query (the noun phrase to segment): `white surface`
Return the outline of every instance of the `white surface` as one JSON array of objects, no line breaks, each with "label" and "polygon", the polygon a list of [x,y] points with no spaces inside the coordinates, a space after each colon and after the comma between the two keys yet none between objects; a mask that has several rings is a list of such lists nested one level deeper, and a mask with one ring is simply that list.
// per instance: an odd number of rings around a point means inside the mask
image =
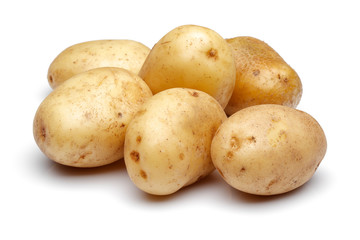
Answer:
[{"label": "white surface", "polygon": [[[0,6],[1,39],[0,37],[1,116],[0,221],[0,239],[226,239],[327,239],[359,239],[359,154],[359,66],[360,47],[359,26],[360,20],[357,1],[246,1],[141,1],[3,1]],[[302,187],[290,193],[273,197],[257,197],[241,193],[226,185],[216,172],[200,182],[168,197],[153,197],[140,192],[129,180],[123,162],[96,169],[77,169],[61,166],[50,161],[37,148],[32,135],[32,120],[38,106],[51,90],[46,80],[47,68],[56,55],[70,45],[84,41],[102,39],[133,39],[152,47],[165,33],[182,24],[194,24],[206,26],[216,31],[226,38],[247,35],[264,40],[271,46],[297,71],[303,82],[304,92],[299,108],[309,113],[318,120],[327,135],[328,149],[326,156],[312,180]]]}]

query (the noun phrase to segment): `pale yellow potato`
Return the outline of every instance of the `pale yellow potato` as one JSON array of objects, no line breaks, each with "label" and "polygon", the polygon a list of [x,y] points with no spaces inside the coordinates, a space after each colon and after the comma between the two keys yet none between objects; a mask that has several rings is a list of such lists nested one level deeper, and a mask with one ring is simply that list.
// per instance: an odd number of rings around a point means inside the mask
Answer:
[{"label": "pale yellow potato", "polygon": [[139,71],[150,51],[148,47],[139,42],[131,40],[95,40],[76,44],[67,48],[58,55],[49,66],[47,78],[50,86],[54,89],[68,79],[74,75],[94,68],[103,67],[117,67],[126,69],[137,74]]},{"label": "pale yellow potato", "polygon": [[231,48],[223,38],[219,34],[212,30],[204,27],[193,25],[185,25],[176,28],[169,32],[159,40],[151,50],[140,71],[139,75],[148,85],[154,94],[166,89],[177,87],[182,87],[201,90],[214,97],[224,109],[230,98],[234,88],[236,75],[235,63]]},{"label": "pale yellow potato", "polygon": [[156,195],[168,195],[177,191],[183,187],[191,184],[211,173],[214,169],[210,155],[210,148],[212,139],[219,125],[226,119],[226,115],[219,103],[211,96],[201,91],[197,90],[182,88],[175,88],[166,90],[155,95],[151,98],[142,106],[129,125],[126,132],[125,143],[124,157],[126,168],[131,179],[137,187],[145,192]]},{"label": "pale yellow potato", "polygon": [[298,104],[302,95],[302,84],[298,75],[273,48],[261,40],[251,37],[237,37],[226,40],[232,48],[234,52],[234,56],[236,64],[236,81],[234,90],[230,100],[225,110],[228,116],[246,107],[262,104],[279,104],[295,108]]},{"label": "pale yellow potato", "polygon": [[95,167],[105,165],[121,159],[123,155],[125,132],[128,125],[140,106],[152,95],[151,91],[143,80],[134,73],[120,68],[97,68],[76,75],[65,82],[46,97],[39,107],[35,115],[33,125],[33,132],[35,140],[42,152],[50,159],[61,164],[76,167]]},{"label": "pale yellow potato", "polygon": [[283,105],[268,104],[249,107],[239,111],[228,118],[219,128],[213,139],[211,151],[212,160],[215,166],[225,181],[233,187],[241,191],[258,195],[272,195],[284,193],[292,190],[304,184],[312,177],[326,153],[327,144],[325,135],[321,127],[315,119],[307,113]]}]

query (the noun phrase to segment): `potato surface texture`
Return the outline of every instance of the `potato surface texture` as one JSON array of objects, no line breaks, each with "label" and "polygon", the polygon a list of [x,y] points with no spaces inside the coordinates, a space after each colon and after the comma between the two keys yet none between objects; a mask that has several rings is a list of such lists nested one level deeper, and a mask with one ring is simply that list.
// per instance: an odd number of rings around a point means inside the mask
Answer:
[{"label": "potato surface texture", "polygon": [[120,68],[97,68],[75,75],[49,94],[40,105],[35,115],[33,125],[33,132],[35,140],[42,152],[50,159],[61,164],[76,167],[96,167],[111,163],[123,157],[124,141],[126,128],[140,106],[145,101],[152,96],[151,91],[143,80],[134,73]]},{"label": "potato surface texture", "polygon": [[126,133],[124,157],[127,170],[131,179],[137,187],[145,192],[156,195],[166,195],[174,193],[183,187],[189,185],[206,176],[214,170],[210,155],[210,148],[212,139],[218,127],[226,118],[226,114],[220,105],[214,98],[207,94],[198,90],[179,88],[173,88],[161,92],[155,95],[144,104],[137,113],[129,125]]},{"label": "potato surface texture", "polygon": [[228,116],[246,107],[262,104],[279,104],[295,108],[298,104],[302,95],[302,84],[300,79],[296,72],[292,69],[276,51],[263,41],[252,37],[236,37],[234,38],[225,40],[230,44],[234,52],[234,56],[236,64],[236,81],[234,90],[231,98],[225,110]]},{"label": "potato surface texture", "polygon": [[224,109],[227,104],[234,88],[236,73],[235,64],[231,48],[223,38],[219,34],[212,30],[204,27],[193,25],[186,25],[175,28],[158,41],[151,50],[140,71],[139,75],[148,85],[154,94],[166,89],[178,87],[182,87],[200,90],[207,93],[215,98]]},{"label": "potato surface texture", "polygon": [[139,42],[131,40],[96,40],[76,44],[62,51],[53,61],[50,65],[48,71],[48,81],[51,87],[54,89],[68,79],[74,75],[94,68],[103,67],[117,67],[126,69],[137,74],[144,62],[150,50],[148,47]]},{"label": "potato surface texture", "polygon": [[233,187],[241,191],[258,195],[271,195],[284,193],[292,190],[302,185],[312,177],[323,158],[326,152],[327,145],[325,135],[321,127],[315,119],[306,113],[286,106],[271,104],[248,107],[239,111],[228,118],[219,128],[213,140],[211,151],[213,163],[225,181]]}]

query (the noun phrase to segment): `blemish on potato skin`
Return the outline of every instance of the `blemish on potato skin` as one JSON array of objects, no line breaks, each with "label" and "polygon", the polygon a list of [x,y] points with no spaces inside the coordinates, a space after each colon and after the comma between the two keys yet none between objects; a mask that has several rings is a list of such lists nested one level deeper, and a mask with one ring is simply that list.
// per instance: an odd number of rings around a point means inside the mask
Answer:
[{"label": "blemish on potato skin", "polygon": [[182,160],[184,159],[184,153],[180,153],[179,155],[179,159]]},{"label": "blemish on potato skin", "polygon": [[235,136],[233,136],[230,140],[230,146],[231,148],[236,150],[240,148],[241,144],[240,140]]},{"label": "blemish on potato skin", "polygon": [[208,57],[213,59],[216,60],[217,60],[218,56],[218,53],[216,49],[211,48],[207,53],[207,55]]},{"label": "blemish on potato skin", "polygon": [[142,139],[141,136],[137,136],[136,141],[138,144],[141,143]]},{"label": "blemish on potato skin", "polygon": [[271,186],[278,182],[280,180],[277,178],[272,180],[271,180],[266,187],[266,190],[269,190]]},{"label": "blemish on potato skin", "polygon": [[142,178],[146,180],[147,179],[147,175],[145,171],[141,169],[139,173]]},{"label": "blemish on potato skin", "polygon": [[233,152],[229,151],[230,152],[227,152],[226,156],[229,161],[232,157],[233,159]]},{"label": "blemish on potato skin", "polygon": [[117,114],[119,118],[123,118],[121,117],[123,116],[121,112],[120,112]]},{"label": "blemish on potato skin", "polygon": [[42,126],[41,129],[41,140],[44,141],[45,141],[46,137],[46,130],[44,126]]},{"label": "blemish on potato skin", "polygon": [[197,97],[199,97],[199,93],[195,91],[192,92],[190,91],[188,92],[190,96]]},{"label": "blemish on potato skin", "polygon": [[256,143],[256,138],[253,136],[249,137],[246,139],[251,142]]},{"label": "blemish on potato skin", "polygon": [[253,71],[253,75],[256,76],[258,76],[260,74],[260,70],[258,69],[257,69]]},{"label": "blemish on potato skin", "polygon": [[134,150],[134,152],[133,150],[130,154],[131,159],[135,162],[138,163],[140,159],[140,155],[139,152],[138,152]]}]

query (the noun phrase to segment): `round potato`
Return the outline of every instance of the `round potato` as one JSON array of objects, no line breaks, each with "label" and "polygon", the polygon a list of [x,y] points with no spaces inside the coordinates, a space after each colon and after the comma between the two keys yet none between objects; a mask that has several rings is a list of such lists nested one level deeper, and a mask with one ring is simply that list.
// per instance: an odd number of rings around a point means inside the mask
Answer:
[{"label": "round potato", "polygon": [[148,47],[139,42],[131,40],[96,40],[76,44],[62,51],[53,61],[49,67],[47,76],[50,86],[54,89],[68,79],[76,74],[95,68],[102,67],[117,67],[126,69],[137,74],[150,51]]},{"label": "round potato", "polygon": [[156,195],[166,195],[174,193],[183,187],[189,185],[206,176],[214,170],[210,155],[210,148],[212,139],[218,127],[226,118],[226,114],[218,102],[208,94],[197,90],[181,88],[175,88],[166,90],[155,95],[144,104],[137,113],[129,125],[126,133],[125,142],[124,159],[129,176],[136,186],[145,192]]},{"label": "round potato", "polygon": [[264,42],[252,37],[237,37],[226,40],[233,49],[236,65],[236,81],[234,90],[230,100],[225,110],[228,116],[246,107],[262,104],[279,104],[295,108],[298,104],[302,95],[302,84],[300,79],[296,72],[292,69],[276,51]]},{"label": "round potato", "polygon": [[271,104],[248,107],[239,111],[228,118],[219,128],[213,139],[211,151],[212,161],[225,181],[233,187],[241,191],[253,194],[262,195],[271,195],[284,193],[292,190],[302,185],[311,178],[325,155],[327,146],[325,134],[316,120],[307,113],[286,106]]},{"label": "round potato", "polygon": [[127,126],[140,106],[152,95],[151,91],[143,80],[134,73],[120,68],[97,68],[75,75],[49,94],[40,105],[35,115],[33,125],[33,132],[35,140],[41,150],[46,156],[54,161],[65,165],[77,167],[95,167],[111,163],[123,157],[124,139]]},{"label": "round potato", "polygon": [[151,50],[140,71],[139,75],[148,85],[154,94],[169,88],[181,87],[201,90],[214,97],[224,109],[230,98],[234,88],[236,75],[235,63],[231,48],[223,38],[219,34],[212,30],[204,27],[193,25],[185,25],[175,28],[158,41]]}]

